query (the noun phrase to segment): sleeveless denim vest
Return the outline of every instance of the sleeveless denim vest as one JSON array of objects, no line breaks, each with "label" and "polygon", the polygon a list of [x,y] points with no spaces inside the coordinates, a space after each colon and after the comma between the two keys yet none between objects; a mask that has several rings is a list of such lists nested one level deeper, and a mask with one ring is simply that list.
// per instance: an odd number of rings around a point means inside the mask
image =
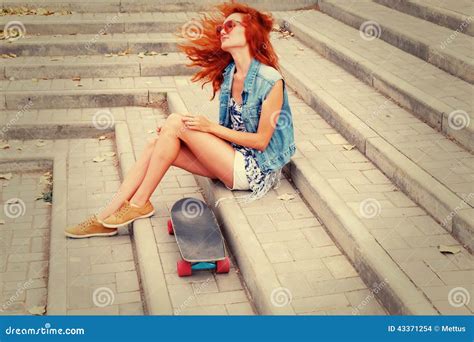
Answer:
[{"label": "sleeveless denim vest", "polygon": [[[289,106],[286,84],[281,75],[275,68],[266,65],[253,58],[245,79],[242,95],[242,118],[247,132],[253,133],[257,132],[263,102],[268,95],[276,81],[282,78],[284,85],[284,100],[274,132],[269,143],[264,151],[255,150],[258,164],[262,171],[269,171],[279,169],[290,161],[291,156],[295,154],[296,148],[294,140],[294,130],[291,110]],[[235,64],[232,60],[223,72],[224,79],[221,86],[220,97],[219,124],[231,129],[229,101],[231,94],[232,81],[235,70]]]}]

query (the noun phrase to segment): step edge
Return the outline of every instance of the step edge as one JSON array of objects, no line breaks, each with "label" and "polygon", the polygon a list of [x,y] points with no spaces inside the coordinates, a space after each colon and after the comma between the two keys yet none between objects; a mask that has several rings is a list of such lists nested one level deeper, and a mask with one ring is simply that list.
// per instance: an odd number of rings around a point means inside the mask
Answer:
[{"label": "step edge", "polygon": [[[439,314],[421,291],[417,288],[403,271],[390,257],[347,206],[338,195],[320,175],[318,171],[308,165],[307,161],[292,158],[290,172],[293,180],[302,195],[328,228],[356,267],[359,274],[369,288],[375,283],[386,284],[376,296],[389,312],[396,315],[435,315]],[[370,271],[369,276],[364,271]],[[321,209],[324,205],[325,210]]]}]

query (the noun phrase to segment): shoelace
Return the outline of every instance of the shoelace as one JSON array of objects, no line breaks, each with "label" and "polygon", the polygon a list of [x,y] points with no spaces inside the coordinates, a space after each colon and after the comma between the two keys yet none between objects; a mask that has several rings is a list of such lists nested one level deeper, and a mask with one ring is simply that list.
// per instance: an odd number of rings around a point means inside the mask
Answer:
[{"label": "shoelace", "polygon": [[83,222],[79,224],[81,225],[80,226],[85,228],[86,227],[93,223],[95,220],[95,216],[91,216],[93,217],[90,217]]},{"label": "shoelace", "polygon": [[116,215],[118,218],[122,218],[128,210],[130,208],[130,204],[127,202],[125,203],[124,203],[117,213]]}]

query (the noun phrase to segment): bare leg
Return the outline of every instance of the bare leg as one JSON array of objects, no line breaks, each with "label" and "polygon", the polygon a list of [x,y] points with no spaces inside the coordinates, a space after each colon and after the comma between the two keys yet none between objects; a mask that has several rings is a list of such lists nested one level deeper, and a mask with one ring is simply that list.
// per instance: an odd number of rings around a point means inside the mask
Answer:
[{"label": "bare leg", "polygon": [[168,117],[165,125],[162,129],[159,139],[155,147],[145,176],[142,182],[130,201],[134,204],[141,206],[149,199],[166,172],[177,158],[181,146],[184,141],[194,155],[200,162],[210,173],[230,187],[233,185],[233,173],[234,149],[225,141],[209,133],[189,130],[185,128],[183,123],[179,114],[173,114]]},{"label": "bare leg", "polygon": [[[149,140],[139,159],[135,163],[131,170],[127,174],[124,179],[117,192],[108,204],[97,214],[98,218],[102,220],[114,213],[125,201],[130,199],[139,187],[143,180],[155,147],[160,137],[156,137]],[[211,178],[218,178],[208,170],[196,157],[187,146],[185,143],[182,143],[178,156],[173,163],[173,165],[195,174]]]}]

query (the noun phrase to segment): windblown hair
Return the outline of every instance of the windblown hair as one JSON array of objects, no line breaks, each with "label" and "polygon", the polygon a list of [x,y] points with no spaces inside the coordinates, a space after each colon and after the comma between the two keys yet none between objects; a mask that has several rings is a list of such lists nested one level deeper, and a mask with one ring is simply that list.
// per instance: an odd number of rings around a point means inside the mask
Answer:
[{"label": "windblown hair", "polygon": [[270,41],[270,33],[273,27],[274,20],[270,14],[263,13],[245,4],[235,2],[227,3],[229,2],[214,6],[215,11],[208,14],[202,13],[198,19],[194,19],[182,26],[177,35],[185,41],[178,44],[180,50],[185,53],[191,61],[189,67],[200,67],[198,72],[194,74],[191,80],[192,82],[203,81],[202,89],[206,83],[212,82],[213,92],[211,100],[214,99],[216,93],[220,88],[223,81],[223,71],[232,60],[231,54],[221,49],[221,43],[220,36],[216,32],[216,26],[223,23],[226,17],[234,13],[240,13],[244,14],[243,19],[245,30],[246,39],[248,43],[251,56],[260,62],[273,67],[279,69],[277,56]]}]

